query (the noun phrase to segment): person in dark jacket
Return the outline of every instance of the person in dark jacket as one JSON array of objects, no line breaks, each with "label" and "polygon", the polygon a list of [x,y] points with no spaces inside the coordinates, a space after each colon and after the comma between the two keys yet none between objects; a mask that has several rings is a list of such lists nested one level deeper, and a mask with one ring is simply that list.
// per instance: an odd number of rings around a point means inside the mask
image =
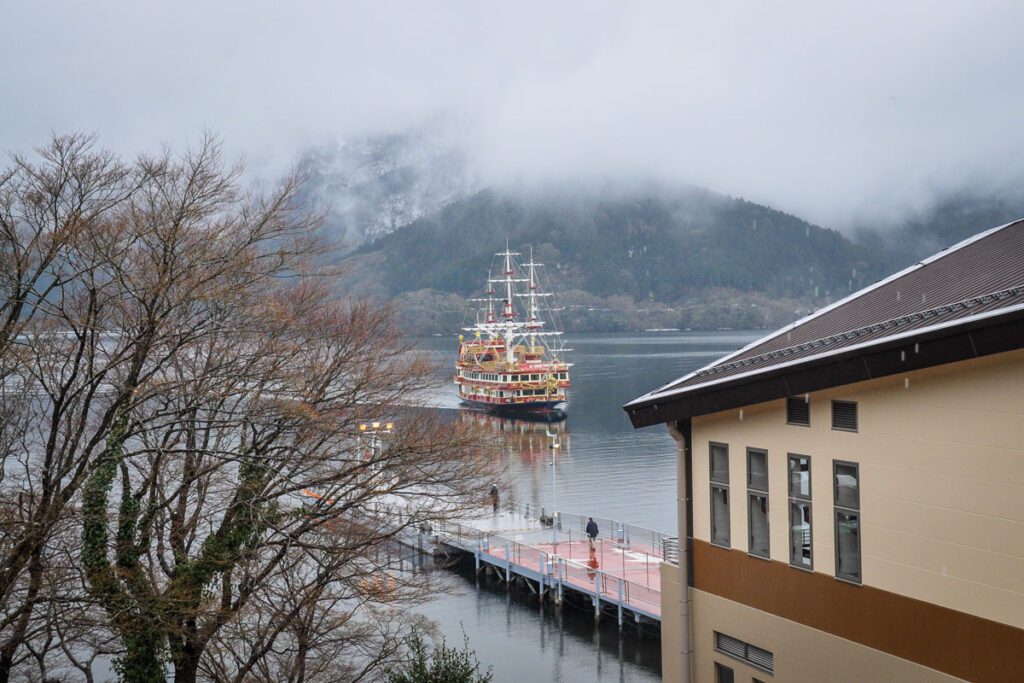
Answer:
[{"label": "person in dark jacket", "polygon": [[596,543],[596,538],[599,533],[598,524],[590,517],[586,526],[586,532],[589,540],[590,548],[594,550]]},{"label": "person in dark jacket", "polygon": [[493,512],[497,512],[499,505],[499,490],[496,484],[492,484],[490,490],[490,494],[492,501],[492,506]]}]

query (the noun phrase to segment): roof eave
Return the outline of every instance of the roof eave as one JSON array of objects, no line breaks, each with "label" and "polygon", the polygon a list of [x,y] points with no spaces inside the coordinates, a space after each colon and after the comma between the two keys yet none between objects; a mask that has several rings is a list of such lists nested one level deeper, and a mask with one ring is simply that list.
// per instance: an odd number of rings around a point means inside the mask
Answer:
[{"label": "roof eave", "polygon": [[635,399],[623,407],[628,411],[631,405],[639,405],[651,402],[657,402],[661,399],[660,395],[671,391],[671,387],[683,383],[701,371],[730,361],[751,349],[789,332],[813,320],[824,316],[846,304],[907,275],[933,262],[949,256],[985,238],[1023,221],[1021,218],[987,230],[965,239],[931,256],[911,265],[843,298],[836,301],[762,337],[761,337],[697,370],[674,380]]},{"label": "roof eave", "polygon": [[892,337],[781,366],[770,367],[758,373],[748,373],[716,382],[700,385],[664,396],[638,399],[623,406],[635,429],[721,411],[944,364],[1024,348],[1024,308],[1016,308],[962,321],[957,324],[919,330],[910,334]]}]

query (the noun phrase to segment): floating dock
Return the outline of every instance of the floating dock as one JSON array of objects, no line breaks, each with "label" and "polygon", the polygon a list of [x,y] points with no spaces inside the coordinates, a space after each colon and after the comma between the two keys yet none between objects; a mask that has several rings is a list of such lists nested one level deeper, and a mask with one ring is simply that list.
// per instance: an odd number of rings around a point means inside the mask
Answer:
[{"label": "floating dock", "polygon": [[588,598],[597,619],[606,611],[615,613],[620,628],[628,618],[638,623],[661,623],[660,562],[677,551],[677,537],[612,519],[594,517],[601,531],[592,547],[584,531],[589,517],[571,513],[554,512],[549,518],[539,506],[523,504],[496,511],[492,516],[460,523],[448,522],[430,531],[432,541],[439,552],[472,554],[477,572],[491,570],[507,582],[522,580],[534,587],[541,601],[548,599],[560,606],[568,593]]}]

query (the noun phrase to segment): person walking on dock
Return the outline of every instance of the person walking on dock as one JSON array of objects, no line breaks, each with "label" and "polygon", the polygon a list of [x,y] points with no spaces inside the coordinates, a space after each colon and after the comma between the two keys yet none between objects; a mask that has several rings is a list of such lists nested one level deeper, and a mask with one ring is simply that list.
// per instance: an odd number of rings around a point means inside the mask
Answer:
[{"label": "person walking on dock", "polygon": [[499,490],[496,484],[492,484],[490,490],[490,494],[492,501],[492,508],[495,513],[498,511],[499,503]]},{"label": "person walking on dock", "polygon": [[590,549],[594,549],[596,546],[596,538],[599,533],[598,525],[597,524],[592,517],[589,517],[586,527],[586,532],[588,537]]}]

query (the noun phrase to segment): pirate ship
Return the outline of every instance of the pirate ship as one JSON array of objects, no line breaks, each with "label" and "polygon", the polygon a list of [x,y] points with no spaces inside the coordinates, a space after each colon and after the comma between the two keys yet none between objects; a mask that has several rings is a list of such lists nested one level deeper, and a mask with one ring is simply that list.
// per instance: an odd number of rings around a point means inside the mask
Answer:
[{"label": "pirate ship", "polygon": [[[477,304],[475,324],[462,330],[470,336],[460,335],[455,378],[460,399],[469,406],[497,414],[542,414],[554,412],[566,399],[566,389],[570,386],[569,367],[562,356],[567,350],[561,340],[562,331],[555,328],[550,292],[542,292],[538,284],[537,269],[542,265],[534,261],[531,251],[528,263],[518,263],[519,253],[510,251],[507,242],[505,250],[494,255],[501,270],[499,278],[488,274],[485,297],[470,300]],[[525,308],[523,316],[519,312],[519,302]],[[494,311],[500,305],[500,320]]]}]

